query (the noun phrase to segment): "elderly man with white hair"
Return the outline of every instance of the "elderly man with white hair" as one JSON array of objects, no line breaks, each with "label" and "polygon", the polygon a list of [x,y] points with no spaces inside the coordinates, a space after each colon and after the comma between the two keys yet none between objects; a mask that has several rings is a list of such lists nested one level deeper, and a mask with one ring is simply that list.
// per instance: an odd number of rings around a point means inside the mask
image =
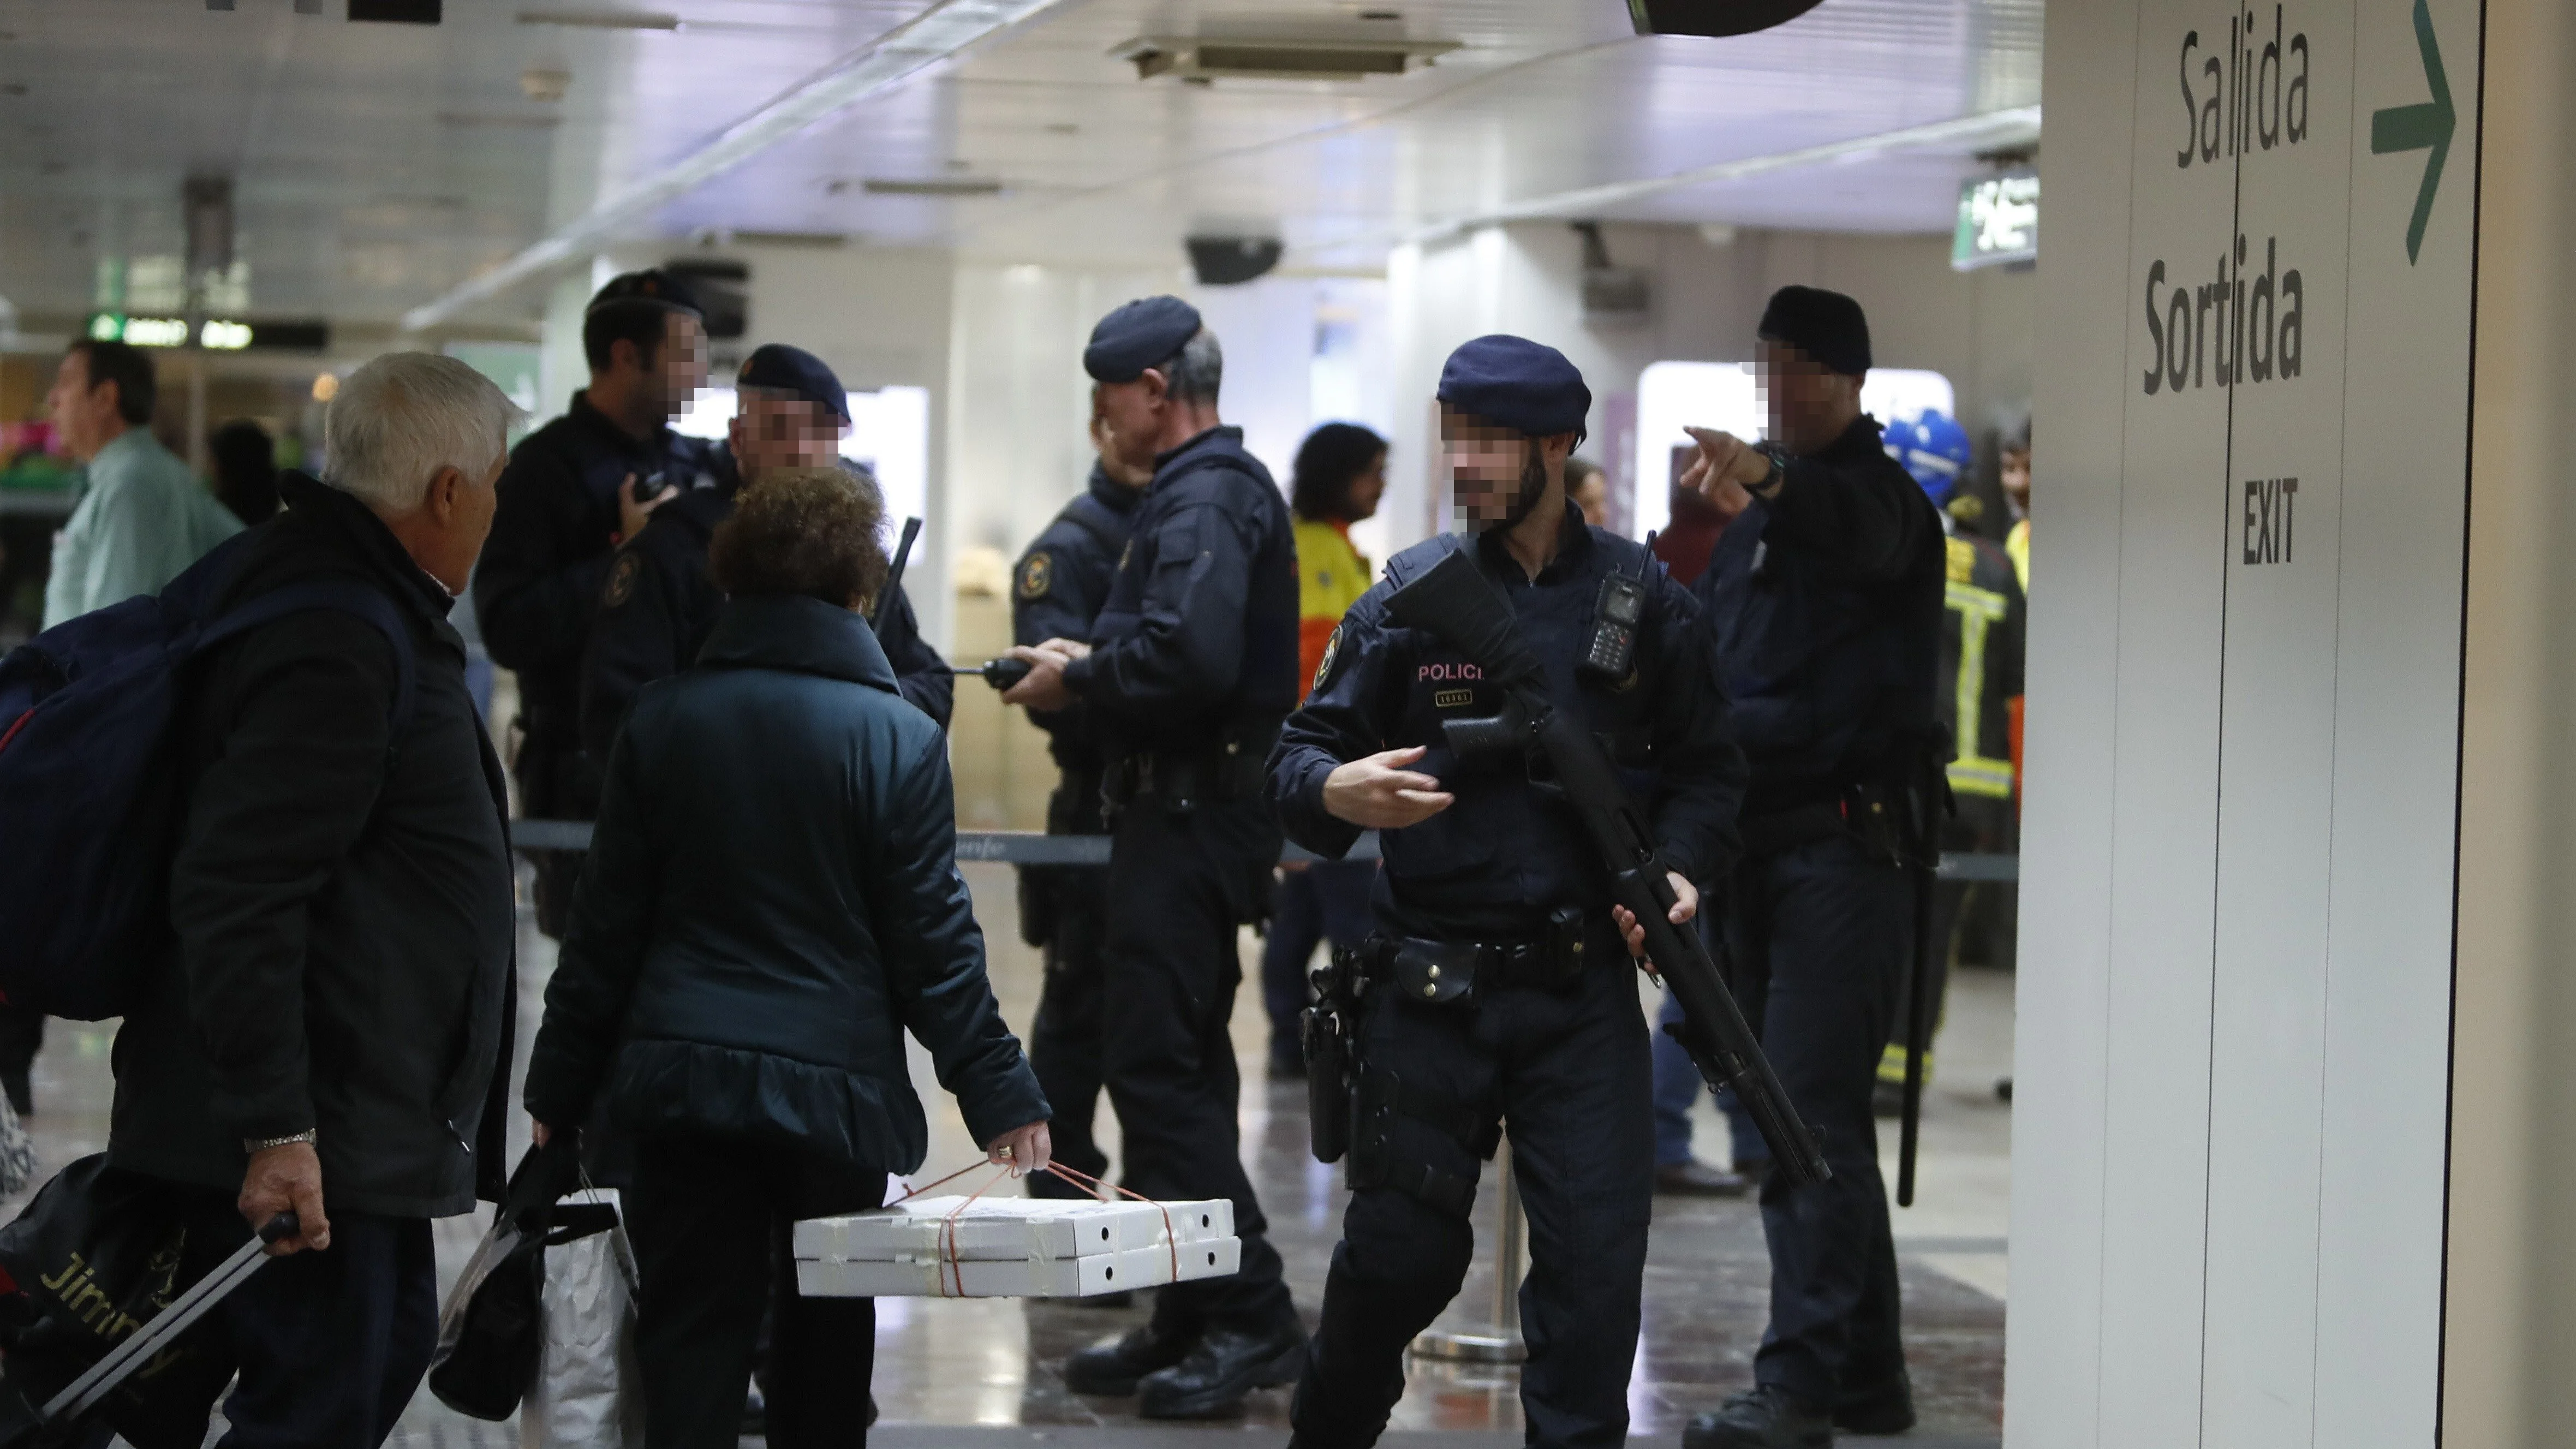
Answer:
[{"label": "elderly man with white hair", "polygon": [[[378,358],[345,379],[327,413],[324,476],[281,479],[286,510],[248,538],[217,609],[320,580],[355,582],[385,603],[369,617],[343,603],[291,611],[209,651],[191,680],[183,751],[185,823],[169,887],[174,950],[118,1033],[110,1165],[172,1186],[197,1241],[240,1242],[243,1228],[293,1208],[302,1230],[273,1250],[283,1255],[220,1305],[209,1338],[238,1368],[225,1445],[376,1449],[427,1372],[437,1330],[431,1219],[464,1213],[497,1187],[515,930],[501,770],[464,679],[465,645],[446,619],[488,532],[513,408],[494,385],[454,359],[405,352]],[[164,1422],[151,1437],[199,1441]]]}]

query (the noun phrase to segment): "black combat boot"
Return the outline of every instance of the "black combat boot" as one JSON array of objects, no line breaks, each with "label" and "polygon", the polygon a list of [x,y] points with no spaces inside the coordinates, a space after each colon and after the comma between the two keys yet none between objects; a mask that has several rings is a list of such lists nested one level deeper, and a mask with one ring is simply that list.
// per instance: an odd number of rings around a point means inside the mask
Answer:
[{"label": "black combat boot", "polygon": [[1831,1449],[1833,1425],[1821,1407],[1801,1399],[1776,1386],[1763,1385],[1730,1398],[1720,1410],[1695,1416],[1687,1425],[1682,1436],[1683,1449]]},{"label": "black combat boot", "polygon": [[1909,1375],[1901,1369],[1894,1377],[1858,1391],[1846,1391],[1837,1397],[1832,1418],[1836,1428],[1858,1435],[1901,1435],[1913,1428],[1917,1418],[1912,1401]]},{"label": "black combat boot", "polygon": [[1150,1419],[1197,1419],[1219,1417],[1237,1412],[1251,1389],[1293,1383],[1303,1372],[1308,1347],[1301,1326],[1292,1318],[1269,1332],[1256,1334],[1227,1329],[1212,1330],[1177,1364],[1146,1376],[1139,1385],[1139,1416]]},{"label": "black combat boot", "polygon": [[1061,1371],[1067,1387],[1077,1393],[1120,1397],[1136,1393],[1141,1378],[1180,1363],[1196,1343],[1193,1338],[1159,1333],[1150,1323],[1069,1356]]}]

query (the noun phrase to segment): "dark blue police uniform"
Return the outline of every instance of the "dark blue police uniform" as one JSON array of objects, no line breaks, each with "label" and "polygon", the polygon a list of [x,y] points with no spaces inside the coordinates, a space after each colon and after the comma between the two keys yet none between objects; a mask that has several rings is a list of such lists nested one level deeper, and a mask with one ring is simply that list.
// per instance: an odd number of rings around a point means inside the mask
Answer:
[{"label": "dark blue police uniform", "polygon": [[[621,545],[612,561],[584,651],[580,683],[581,728],[585,749],[591,759],[606,760],[616,734],[641,689],[691,666],[717,623],[725,599],[706,571],[713,531],[732,514],[740,487],[739,472],[728,447],[718,444],[712,457],[714,481],[662,504],[636,536]],[[946,661],[922,639],[909,598],[898,586],[879,638],[903,697],[946,729],[953,709],[954,673]],[[844,460],[841,466],[856,477],[868,478],[867,469]]]},{"label": "dark blue police uniform", "polygon": [[[1473,1255],[1469,1216],[1480,1164],[1509,1126],[1534,1261],[1520,1298],[1529,1356],[1521,1384],[1533,1445],[1623,1444],[1654,1170],[1648,1041],[1630,958],[1611,919],[1609,880],[1573,815],[1512,767],[1465,766],[1447,750],[1441,722],[1493,714],[1503,698],[1454,648],[1387,620],[1386,596],[1454,550],[1467,548],[1508,599],[1554,698],[1593,721],[1650,809],[1666,864],[1694,880],[1723,867],[1733,854],[1732,824],[1742,773],[1692,601],[1638,544],[1586,525],[1570,503],[1557,556],[1532,580],[1495,535],[1437,538],[1400,553],[1340,626],[1312,695],[1288,723],[1272,762],[1272,789],[1291,839],[1327,857],[1343,854],[1360,832],[1323,809],[1323,782],[1338,765],[1389,749],[1427,747],[1416,769],[1437,777],[1456,802],[1419,824],[1383,833],[1375,905],[1381,943],[1401,938],[1508,948],[1537,944],[1554,962],[1483,973],[1468,999],[1427,1005],[1373,984],[1363,1009],[1360,1103],[1349,1171],[1353,1190],[1294,1419],[1298,1443],[1324,1449],[1373,1443],[1402,1387],[1402,1352],[1455,1294]],[[1650,589],[1633,675],[1616,683],[1576,675],[1605,577],[1616,571],[1644,580]]]},{"label": "dark blue police uniform", "polygon": [[1878,424],[1864,416],[1821,453],[1784,459],[1776,497],[1758,497],[1727,529],[1697,585],[1751,775],[1743,806],[1744,858],[1732,873],[1727,928],[1742,1004],[1793,1104],[1822,1135],[1831,1181],[1792,1191],[1775,1175],[1760,1196],[1773,1267],[1771,1323],[1756,1358],[1756,1380],[1821,1410],[1905,1396],[1897,1274],[1870,1103],[1876,1066],[1895,1028],[1895,1006],[1912,949],[1913,882],[1888,821],[1903,794],[1946,759],[1933,706],[1944,583],[1943,529],[1923,490],[1881,448]]},{"label": "dark blue police uniform", "polygon": [[[522,736],[512,762],[525,815],[538,818],[589,819],[596,809],[604,759],[585,751],[581,728],[581,664],[590,626],[608,577],[621,523],[617,493],[630,476],[640,479],[647,497],[666,484],[689,490],[715,481],[710,444],[663,428],[647,440],[628,434],[576,392],[568,412],[521,440],[498,482],[492,526],[471,584],[480,634],[494,662],[517,672]],[[549,934],[559,934],[580,857],[567,851],[539,854],[539,921]]]},{"label": "dark blue police uniform", "polygon": [[1263,915],[1282,836],[1262,796],[1261,765],[1297,695],[1297,594],[1290,521],[1283,497],[1263,464],[1243,448],[1240,428],[1216,427],[1161,457],[1091,637],[1092,652],[1065,670],[1065,682],[1095,721],[1110,760],[1109,798],[1118,803],[1107,883],[1106,991],[1122,1011],[1105,1044],[1105,1081],[1122,1127],[1125,1185],[1151,1198],[1231,1198],[1244,1251],[1238,1276],[1160,1289],[1154,1327],[1165,1340],[1193,1340],[1210,1330],[1273,1333],[1294,1314],[1263,1216],[1238,1156],[1238,1068],[1227,1026],[1241,974],[1235,932]]},{"label": "dark blue police uniform", "polygon": [[[1042,995],[1029,1029],[1029,1058],[1054,1112],[1050,1127],[1055,1158],[1091,1177],[1106,1174],[1109,1160],[1093,1139],[1092,1124],[1103,1082],[1103,1000],[1107,924],[1105,868],[1082,866],[1022,866],[1019,896],[1022,938],[1043,950],[1045,973]],[[1032,646],[1053,638],[1088,640],[1106,598],[1143,494],[1094,467],[1088,485],[1029,546],[1013,569],[1013,642]],[[1031,712],[1032,722],[1047,732],[1061,779],[1047,810],[1048,834],[1097,836],[1109,833],[1100,796],[1105,757],[1089,712],[1080,705],[1061,711]],[[1028,1180],[1033,1196],[1087,1196],[1078,1186],[1050,1175]]]}]

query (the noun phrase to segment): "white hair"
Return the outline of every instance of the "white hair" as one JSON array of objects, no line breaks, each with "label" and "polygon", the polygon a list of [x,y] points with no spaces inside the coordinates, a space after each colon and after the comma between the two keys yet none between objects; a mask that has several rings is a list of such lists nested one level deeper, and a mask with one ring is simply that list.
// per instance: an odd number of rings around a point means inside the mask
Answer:
[{"label": "white hair", "polygon": [[421,352],[400,352],[377,357],[342,381],[325,415],[326,482],[390,516],[411,513],[423,504],[429,484],[443,468],[452,467],[479,482],[506,451],[508,428],[521,414],[495,384],[457,359]]}]

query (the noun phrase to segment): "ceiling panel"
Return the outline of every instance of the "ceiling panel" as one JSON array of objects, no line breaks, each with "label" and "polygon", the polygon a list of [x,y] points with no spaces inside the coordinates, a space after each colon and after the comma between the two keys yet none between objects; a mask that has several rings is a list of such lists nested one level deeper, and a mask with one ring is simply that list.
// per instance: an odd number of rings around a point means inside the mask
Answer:
[{"label": "ceiling panel", "polygon": [[[1574,188],[1671,173],[2038,101],[2041,0],[1832,0],[1778,30],[1728,41],[1632,37],[1618,0],[1062,0],[1030,22],[766,152],[670,206],[647,230],[844,233],[883,243],[954,246],[979,256],[1168,264],[1191,229],[1268,230],[1288,240],[1292,264],[1370,267],[1409,230]],[[98,257],[176,252],[180,179],[194,170],[232,173],[255,310],[383,322],[515,252],[616,186],[689,153],[731,122],[924,8],[913,0],[447,0],[447,22],[431,30],[292,15],[288,0],[238,0],[235,12],[206,12],[190,0],[0,0],[0,292],[28,313],[78,310],[89,302]],[[1643,197],[1612,210],[1615,217],[1865,230],[1943,228],[1969,156],[1898,153]],[[1111,50],[1134,36],[1322,30],[1458,42],[1430,68],[1351,82],[1142,79]],[[868,194],[868,180],[994,179],[1000,194],[956,200]],[[677,32],[521,23],[538,11],[677,15]],[[521,89],[524,71],[565,73],[561,100],[533,99]],[[525,319],[537,301],[524,290],[472,315]]]}]

